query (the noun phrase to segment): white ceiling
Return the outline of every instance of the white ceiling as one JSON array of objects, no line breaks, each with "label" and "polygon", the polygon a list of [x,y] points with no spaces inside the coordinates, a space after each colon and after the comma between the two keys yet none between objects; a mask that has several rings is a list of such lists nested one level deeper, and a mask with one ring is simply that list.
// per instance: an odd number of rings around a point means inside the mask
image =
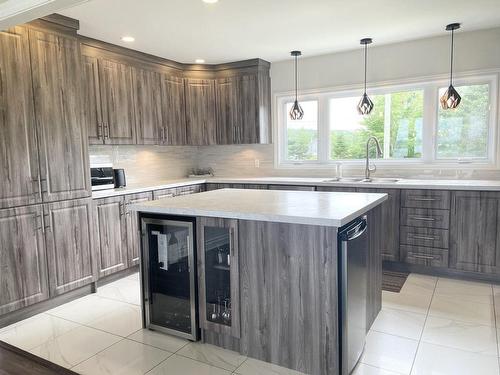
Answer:
[{"label": "white ceiling", "polygon": [[[357,48],[361,37],[373,37],[376,44],[384,44],[443,34],[445,25],[452,22],[463,22],[463,31],[500,26],[500,0],[256,0],[220,0],[215,4],[207,4],[199,0],[92,0],[59,13],[81,20],[81,35],[91,37],[181,62],[191,63],[198,58],[203,58],[208,63],[218,63],[259,57],[272,62],[287,59],[291,50],[300,48],[306,56],[310,56]],[[122,43],[120,39],[124,35],[131,35],[137,39],[131,44]]]}]

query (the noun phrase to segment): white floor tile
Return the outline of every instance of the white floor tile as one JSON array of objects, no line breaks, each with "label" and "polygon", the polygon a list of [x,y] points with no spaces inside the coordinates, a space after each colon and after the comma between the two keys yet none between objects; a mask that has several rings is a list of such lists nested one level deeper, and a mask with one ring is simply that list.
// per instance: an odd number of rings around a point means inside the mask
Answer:
[{"label": "white floor tile", "polygon": [[227,350],[211,345],[196,343],[190,343],[177,352],[177,354],[203,362],[229,371],[233,371],[245,361],[246,357],[236,352]]},{"label": "white floor tile", "polygon": [[424,275],[414,274],[414,273],[409,275],[400,292],[405,294],[409,293],[411,294],[426,295],[432,295],[436,286],[438,278],[436,277]]},{"label": "white floor tile", "polygon": [[87,324],[111,312],[116,309],[120,302],[100,297],[94,294],[92,294],[60,306],[54,309],[47,311],[48,314],[59,317],[82,324]]},{"label": "white floor tile", "polygon": [[137,305],[125,304],[117,306],[117,308],[95,320],[88,323],[87,325],[94,328],[102,330],[106,332],[125,337],[141,329],[142,325],[141,308]]},{"label": "white floor tile", "polygon": [[36,316],[14,325],[10,328],[0,333],[0,340],[25,350],[29,350],[34,348],[71,330],[80,326],[77,324],[60,318],[45,314],[40,314]]},{"label": "white floor tile", "polygon": [[159,364],[171,355],[171,353],[129,340],[125,339],[74,367],[72,370],[83,375],[110,375],[114,374],[127,375],[142,375],[149,371]]},{"label": "white floor tile", "polygon": [[495,313],[493,305],[478,303],[451,297],[447,297],[439,295],[434,295],[429,313],[430,316],[439,317],[454,320],[491,326],[495,326]]},{"label": "white floor tile", "polygon": [[250,358],[249,358],[233,373],[241,375],[292,375],[304,375],[300,372],[296,371],[286,368],[265,362]]},{"label": "white floor tile", "polygon": [[497,333],[494,327],[487,326],[470,323],[461,322],[429,316],[427,320],[422,338],[422,341],[443,346],[489,355],[497,356]]},{"label": "white floor tile", "polygon": [[220,375],[230,375],[231,372],[222,369],[188,358],[173,354],[170,358],[169,358],[146,374],[149,375]]},{"label": "white floor tile", "polygon": [[371,366],[361,363],[359,363],[353,371],[351,375],[400,375],[400,374]]},{"label": "white floor tile", "polygon": [[145,329],[142,329],[128,336],[128,339],[143,343],[154,347],[174,353],[176,352],[189,343],[189,341],[169,335]]},{"label": "white floor tile", "polygon": [[81,326],[70,331],[31,350],[30,352],[51,362],[56,363],[66,368],[70,368],[87,359],[104,349],[112,345],[121,340],[121,338],[104,332],[83,326]]},{"label": "white floor tile", "polygon": [[141,306],[140,291],[140,284],[138,278],[132,279],[127,277],[108,284],[98,288],[97,293],[98,296],[102,297],[116,300]]},{"label": "white floor tile", "polygon": [[387,308],[403,310],[421,314],[427,314],[431,301],[433,295],[429,294],[425,295],[408,293],[398,293],[383,291],[382,294],[382,304],[383,308]]},{"label": "white floor tile", "polygon": [[426,315],[402,310],[388,309],[383,308],[379,313],[374,323],[371,328],[372,330],[384,333],[405,337],[416,340],[419,340],[425,323]]},{"label": "white floor tile", "polygon": [[464,301],[483,303],[493,304],[493,290],[490,284],[475,282],[450,279],[440,278],[437,283],[435,294],[437,295]]},{"label": "white floor tile", "polygon": [[499,370],[498,357],[479,354],[421,342],[411,374],[412,375],[499,375]]},{"label": "white floor tile", "polygon": [[409,374],[411,370],[412,365],[418,345],[418,341],[399,337],[373,331],[370,331],[367,337],[365,349],[360,362],[369,365],[379,368],[403,374]]}]

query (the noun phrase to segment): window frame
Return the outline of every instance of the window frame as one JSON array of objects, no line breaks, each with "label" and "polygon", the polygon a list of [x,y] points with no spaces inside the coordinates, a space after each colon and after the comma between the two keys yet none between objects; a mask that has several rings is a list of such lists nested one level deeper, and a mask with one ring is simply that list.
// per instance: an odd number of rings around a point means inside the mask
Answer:
[{"label": "window frame", "polygon": [[[498,120],[498,105],[499,95],[498,91],[500,70],[486,72],[464,73],[454,77],[454,86],[488,84],[490,88],[490,113],[488,133],[488,158],[462,158],[441,159],[437,158],[437,134],[439,103],[439,88],[449,86],[449,77],[443,75],[424,79],[412,79],[387,82],[370,85],[367,91],[369,95],[383,95],[397,92],[423,90],[422,157],[413,159],[377,159],[377,166],[381,168],[398,166],[406,168],[457,168],[464,169],[497,168],[500,164]],[[296,161],[286,159],[287,153],[287,147],[286,104],[294,100],[293,92],[287,92],[274,94],[274,100],[275,108],[274,112],[275,168],[331,168],[337,164],[359,166],[364,163],[364,159],[354,159],[330,160],[329,100],[333,98],[354,97],[361,97],[362,87],[358,85],[312,90],[304,90],[299,97],[299,101],[318,100],[318,151],[317,160]]]}]

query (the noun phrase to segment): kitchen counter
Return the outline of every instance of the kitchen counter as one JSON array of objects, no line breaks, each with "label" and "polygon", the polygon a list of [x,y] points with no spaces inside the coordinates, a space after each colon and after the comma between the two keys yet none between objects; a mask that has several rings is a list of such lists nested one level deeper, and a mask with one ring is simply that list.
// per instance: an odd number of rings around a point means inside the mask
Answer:
[{"label": "kitchen counter", "polygon": [[149,213],[213,217],[261,221],[341,227],[386,200],[388,194],[360,193],[275,191],[268,190],[222,189],[188,196],[177,197],[172,199],[147,202],[131,206],[132,210]]},{"label": "kitchen counter", "polygon": [[223,177],[214,177],[212,178],[190,178],[166,180],[157,183],[139,184],[134,184],[123,188],[97,191],[93,191],[92,198],[96,199],[124,195],[185,186],[208,183],[221,184],[259,184],[315,186],[328,187],[355,187],[370,188],[403,189],[456,190],[475,191],[500,191],[500,181],[490,180],[434,180],[400,179],[395,182],[382,178],[375,178],[374,182],[344,181],[331,181],[333,178],[271,177],[259,177],[245,178]]}]

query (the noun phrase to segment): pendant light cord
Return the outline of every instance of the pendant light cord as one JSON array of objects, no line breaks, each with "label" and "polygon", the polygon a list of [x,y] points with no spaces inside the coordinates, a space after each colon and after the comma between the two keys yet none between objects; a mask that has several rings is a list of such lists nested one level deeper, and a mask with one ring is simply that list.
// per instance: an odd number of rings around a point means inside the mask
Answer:
[{"label": "pendant light cord", "polygon": [[366,95],[367,78],[367,44],[365,44],[364,58],[365,62],[364,71],[364,92]]},{"label": "pendant light cord", "polygon": [[297,63],[298,65],[298,57],[296,54],[295,59],[295,101],[298,101],[298,68]]},{"label": "pendant light cord", "polygon": [[454,51],[454,29],[452,29],[451,36],[451,53],[450,72],[450,86],[452,86],[453,70]]}]

